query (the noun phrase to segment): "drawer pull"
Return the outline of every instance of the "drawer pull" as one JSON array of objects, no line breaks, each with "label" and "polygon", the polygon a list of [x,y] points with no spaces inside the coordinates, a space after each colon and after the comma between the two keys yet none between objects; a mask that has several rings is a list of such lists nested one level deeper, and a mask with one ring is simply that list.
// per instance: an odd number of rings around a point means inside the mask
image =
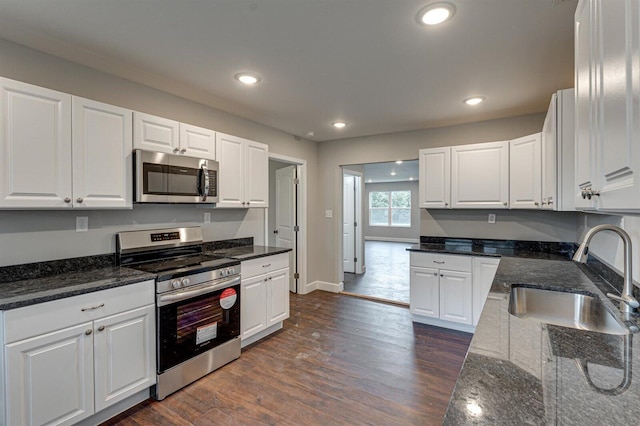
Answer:
[{"label": "drawer pull", "polygon": [[99,305],[93,306],[94,307],[85,308],[81,308],[82,313],[83,312],[98,309],[105,306],[104,302]]},{"label": "drawer pull", "polygon": [[445,261],[434,261],[436,260],[432,261],[437,264],[445,264]]},{"label": "drawer pull", "polygon": [[104,325],[100,325],[102,326],[99,326],[98,331],[100,331],[100,332],[105,330],[105,326]]},{"label": "drawer pull", "polygon": [[90,329],[89,329],[85,331],[85,335],[87,335],[87,336],[92,334],[93,331]]},{"label": "drawer pull", "polygon": [[269,267],[272,265],[270,264],[266,264],[261,266],[264,268]]}]

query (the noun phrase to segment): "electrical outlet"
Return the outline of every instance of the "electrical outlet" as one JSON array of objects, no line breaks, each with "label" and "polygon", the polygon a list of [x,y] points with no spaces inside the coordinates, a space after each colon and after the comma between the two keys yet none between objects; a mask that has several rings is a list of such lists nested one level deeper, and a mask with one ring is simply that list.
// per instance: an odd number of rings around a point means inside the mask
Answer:
[{"label": "electrical outlet", "polygon": [[495,224],[496,222],[496,214],[489,214],[488,217],[488,223],[491,224]]},{"label": "electrical outlet", "polygon": [[326,210],[325,213],[325,217],[328,218],[332,218],[333,216],[333,211],[331,210]]},{"label": "electrical outlet", "polygon": [[76,232],[87,232],[88,230],[88,217],[76,217]]},{"label": "electrical outlet", "polygon": [[206,224],[211,223],[211,213],[209,212],[205,212],[204,215],[204,223]]}]

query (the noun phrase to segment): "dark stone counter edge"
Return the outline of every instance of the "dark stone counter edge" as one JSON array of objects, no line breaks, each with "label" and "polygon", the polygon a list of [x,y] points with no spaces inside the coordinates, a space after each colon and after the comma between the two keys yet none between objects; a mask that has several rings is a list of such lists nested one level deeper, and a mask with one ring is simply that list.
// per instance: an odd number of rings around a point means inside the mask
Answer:
[{"label": "dark stone counter edge", "polygon": [[[222,255],[234,259],[244,261],[256,259],[289,252],[293,250],[289,248],[274,247],[272,246],[264,246],[267,251],[260,253],[236,254],[232,253],[234,249],[224,250],[217,250],[209,252],[218,255]],[[251,246],[254,247],[263,247],[263,246]]]},{"label": "dark stone counter edge", "polygon": [[125,278],[109,279],[100,280],[83,284],[71,285],[52,290],[44,290],[39,292],[0,299],[0,311],[4,311],[66,298],[113,288],[125,286],[151,280],[155,280],[156,275],[147,273],[140,273],[140,275]]}]

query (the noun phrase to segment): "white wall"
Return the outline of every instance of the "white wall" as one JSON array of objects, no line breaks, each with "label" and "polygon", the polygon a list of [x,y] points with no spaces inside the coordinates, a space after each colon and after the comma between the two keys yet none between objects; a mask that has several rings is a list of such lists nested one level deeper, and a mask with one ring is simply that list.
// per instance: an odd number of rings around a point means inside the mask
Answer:
[{"label": "white wall", "polygon": [[[418,207],[418,181],[407,182],[365,183],[365,194],[363,206],[363,231],[365,239],[368,237],[373,237],[377,239],[387,239],[392,242],[395,239],[404,239],[419,240],[420,234],[420,210]],[[372,191],[411,191],[411,227],[369,226],[369,193]]]},{"label": "white wall", "polygon": [[[309,242],[317,239],[319,230],[313,226],[318,197],[316,181],[317,167],[317,144],[280,131],[186,99],[61,59],[0,39],[0,76],[10,78],[80,96],[224,132],[268,144],[270,152],[307,160],[309,213]],[[117,232],[135,229],[202,223],[204,210],[189,205],[136,205],[132,211],[0,211],[0,266],[113,252],[114,248],[113,236]],[[260,209],[240,210],[212,210],[212,224],[204,226],[205,239],[212,240],[240,237],[254,237],[259,244],[264,242],[264,211]],[[89,233],[75,233],[75,216],[89,216]],[[308,270],[308,281],[316,280],[318,271],[312,261]],[[310,260],[319,256],[315,243],[307,246]]]}]

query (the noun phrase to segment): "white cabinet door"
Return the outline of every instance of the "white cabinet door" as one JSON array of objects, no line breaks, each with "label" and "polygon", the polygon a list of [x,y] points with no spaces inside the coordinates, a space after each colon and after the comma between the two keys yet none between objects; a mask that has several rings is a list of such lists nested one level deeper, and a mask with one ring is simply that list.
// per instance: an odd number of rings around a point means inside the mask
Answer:
[{"label": "white cabinet door", "polygon": [[439,271],[440,285],[440,319],[464,324],[471,325],[473,320],[472,309],[472,273],[441,270]]},{"label": "white cabinet door", "polygon": [[93,348],[92,323],[86,323],[6,345],[7,399],[7,425],[41,425],[45,424],[70,425],[90,416],[94,413],[94,401]]},{"label": "white cabinet door", "polygon": [[497,208],[504,209],[508,208],[509,190],[509,141],[495,142],[452,147],[452,175],[451,182],[452,188],[451,203],[453,208]]},{"label": "white cabinet door", "polygon": [[241,306],[241,338],[245,339],[267,328],[267,278],[266,273],[252,277],[242,279]]},{"label": "white cabinet door", "polygon": [[216,160],[216,132],[212,130],[188,124],[180,123],[179,126],[180,134],[179,138],[180,148],[180,153],[184,154],[184,155],[198,158]]},{"label": "white cabinet door", "polygon": [[557,184],[558,174],[556,128],[557,116],[557,96],[554,92],[545,119],[541,136],[542,160],[542,199],[541,208],[547,210],[555,210],[557,197]]},{"label": "white cabinet door", "polygon": [[542,177],[541,134],[537,133],[532,135],[527,136],[516,139],[510,141],[509,152],[510,172],[509,170],[510,182],[510,207],[513,209],[538,209],[541,207]]},{"label": "white cabinet door", "polygon": [[448,208],[450,204],[451,188],[451,147],[441,147],[443,148],[421,149],[419,153],[419,208]]},{"label": "white cabinet door", "polygon": [[440,318],[440,302],[439,275],[437,269],[417,267],[410,267],[410,310],[411,314],[418,315],[435,318]]},{"label": "white cabinet door", "polygon": [[220,133],[216,133],[216,157],[219,164],[219,200],[215,207],[245,207],[245,202],[244,186],[245,174],[244,149],[245,140],[237,137]]},{"label": "white cabinet door", "polygon": [[130,110],[77,97],[72,98],[73,109],[72,149],[73,155],[73,196],[72,203],[75,208],[132,208],[132,111]]},{"label": "white cabinet door", "polygon": [[139,112],[134,112],[133,141],[133,148],[166,153],[175,154],[179,153],[179,123],[176,121]]},{"label": "white cabinet door", "polygon": [[289,268],[284,269],[269,273],[267,283],[267,328],[288,318],[290,313],[289,302]]},{"label": "white cabinet door", "polygon": [[72,186],[71,153],[71,96],[67,94],[0,77],[0,208],[71,208]]},{"label": "white cabinet door", "polygon": [[247,207],[268,207],[268,192],[269,188],[268,181],[269,176],[268,165],[268,146],[261,143],[250,141],[246,141],[245,146],[245,199]]},{"label": "white cabinet door", "polygon": [[595,73],[594,56],[592,51],[595,44],[593,40],[595,33],[592,29],[592,0],[584,0],[579,2],[575,15],[575,145],[575,208],[589,210],[595,208],[596,198],[590,200],[582,197],[582,189],[591,189],[594,183],[595,167],[595,129],[594,124],[595,102]]},{"label": "white cabinet door", "polygon": [[98,320],[94,322],[95,392],[95,404],[96,412],[105,408],[155,384],[156,380],[155,333],[155,305],[149,305],[140,308]]},{"label": "white cabinet door", "polygon": [[597,209],[608,210],[640,209],[640,104],[638,100],[640,93],[640,65],[638,61],[637,53],[640,48],[638,33],[639,5],[636,0],[605,1],[599,0],[595,2],[597,22],[596,27],[595,70],[596,93],[596,130],[596,180],[593,188],[599,192]]},{"label": "white cabinet door", "polygon": [[473,321],[472,325],[477,325],[496,273],[500,260],[499,258],[479,257],[475,257],[473,260],[473,293],[472,297],[473,303]]}]

